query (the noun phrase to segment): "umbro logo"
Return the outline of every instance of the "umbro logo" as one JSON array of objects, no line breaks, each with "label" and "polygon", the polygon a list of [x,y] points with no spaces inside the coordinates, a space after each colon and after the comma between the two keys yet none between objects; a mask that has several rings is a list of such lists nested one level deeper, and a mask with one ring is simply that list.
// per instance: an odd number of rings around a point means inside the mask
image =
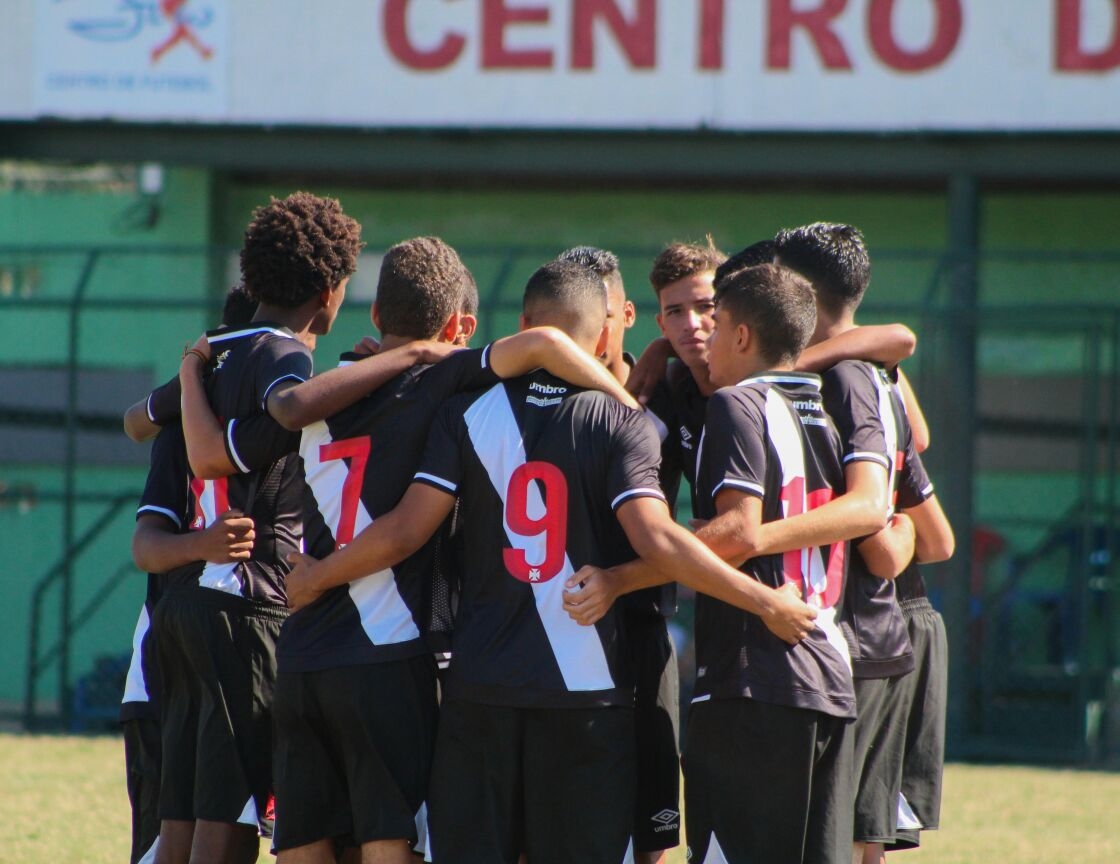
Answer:
[{"label": "umbro logo", "polygon": [[682,446],[687,449],[693,449],[692,439],[693,437],[691,432],[685,427],[681,425],[680,430],[680,437]]},{"label": "umbro logo", "polygon": [[216,361],[215,370],[221,369],[225,361],[229,356],[231,352],[231,349],[228,349],[223,352],[219,354]]},{"label": "umbro logo", "polygon": [[678,811],[669,808],[665,808],[651,817],[651,821],[657,823],[657,827],[653,828],[655,832],[659,832],[671,830],[678,828],[680,815]]}]

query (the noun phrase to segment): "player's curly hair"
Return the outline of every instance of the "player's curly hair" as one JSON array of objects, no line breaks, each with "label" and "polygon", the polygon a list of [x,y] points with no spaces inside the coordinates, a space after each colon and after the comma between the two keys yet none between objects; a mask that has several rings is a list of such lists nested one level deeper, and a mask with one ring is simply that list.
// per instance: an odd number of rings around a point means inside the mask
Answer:
[{"label": "player's curly hair", "polygon": [[377,304],[380,326],[383,333],[416,339],[430,339],[436,337],[451,315],[462,310],[464,294],[473,278],[454,249],[439,237],[417,237],[402,242],[390,248],[383,257],[377,289]]},{"label": "player's curly hair", "polygon": [[321,291],[335,286],[355,271],[362,244],[360,223],[345,214],[337,199],[325,198],[306,192],[296,192],[283,199],[272,198],[269,204],[257,208],[246,230],[240,258],[243,284],[252,298],[259,302],[286,308],[298,307]]},{"label": "player's curly hair", "polygon": [[725,261],[727,256],[715,246],[712,236],[708,235],[705,244],[673,243],[666,247],[656,258],[649,275],[650,283],[658,295],[668,285],[681,279],[714,270]]}]

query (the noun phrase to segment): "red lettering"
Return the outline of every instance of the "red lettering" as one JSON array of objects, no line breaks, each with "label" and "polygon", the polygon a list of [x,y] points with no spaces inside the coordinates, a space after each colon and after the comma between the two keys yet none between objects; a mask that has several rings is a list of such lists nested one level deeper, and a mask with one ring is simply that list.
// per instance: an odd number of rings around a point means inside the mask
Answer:
[{"label": "red lettering", "polygon": [[1069,72],[1104,72],[1120,67],[1120,0],[1112,0],[1113,10],[1113,25],[1109,44],[1100,50],[1088,51],[1082,47],[1081,36],[1082,0],[1058,0],[1056,10],[1057,14],[1056,31],[1056,65],[1058,70]]},{"label": "red lettering", "polygon": [[767,66],[773,69],[790,69],[792,32],[796,26],[806,30],[814,42],[826,69],[835,70],[850,70],[852,65],[842,43],[830,27],[830,22],[844,11],[848,0],[823,0],[818,8],[794,12],[792,6],[793,0],[771,0],[769,7],[769,16],[767,46]]},{"label": "red lettering", "polygon": [[548,23],[550,15],[549,7],[523,7],[511,9],[506,4],[508,0],[483,0],[482,11],[482,69],[505,68],[551,68],[554,62],[551,49],[525,49],[517,50],[506,48],[505,33],[507,27],[514,24],[539,24]]},{"label": "red lettering", "polygon": [[461,54],[466,42],[462,35],[455,33],[446,33],[438,45],[431,49],[426,50],[416,47],[409,37],[407,23],[407,8],[410,0],[386,0],[383,15],[383,24],[386,42],[392,54],[402,63],[411,68],[423,71],[427,71],[445,68],[455,62]]},{"label": "red lettering", "polygon": [[962,13],[960,0],[931,0],[936,8],[936,23],[932,39],[924,49],[916,51],[909,50],[899,45],[894,36],[892,24],[896,0],[872,0],[868,15],[869,36],[872,48],[880,59],[887,65],[899,71],[910,72],[922,71],[941,64],[953,51],[958,43],[962,27]]},{"label": "red lettering", "polygon": [[601,18],[611,31],[631,66],[635,68],[651,68],[655,67],[656,47],[656,0],[637,0],[633,19],[627,20],[617,5],[617,0],[574,0],[572,15],[572,45],[571,66],[576,69],[591,69],[594,65],[594,46],[593,29],[596,18]]},{"label": "red lettering", "polygon": [[725,4],[724,0],[701,0],[699,32],[699,68],[703,70],[719,70],[723,68],[723,39]]}]

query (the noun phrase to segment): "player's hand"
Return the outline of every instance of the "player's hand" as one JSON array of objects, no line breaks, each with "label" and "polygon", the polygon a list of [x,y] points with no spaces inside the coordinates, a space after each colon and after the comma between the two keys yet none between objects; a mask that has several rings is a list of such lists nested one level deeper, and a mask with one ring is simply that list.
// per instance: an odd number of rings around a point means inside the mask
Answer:
[{"label": "player's hand", "polygon": [[184,351],[183,358],[184,362],[188,356],[193,357],[196,351],[198,354],[203,368],[208,365],[211,359],[211,347],[205,332]]},{"label": "player's hand", "polygon": [[782,587],[773,591],[771,608],[761,618],[771,632],[791,645],[795,645],[807,636],[814,628],[817,610],[802,602],[800,588],[794,583],[785,583]]},{"label": "player's hand", "polygon": [[566,581],[563,597],[563,608],[579,625],[588,626],[595,624],[609,611],[617,596],[609,571],[590,565],[585,565]]},{"label": "player's hand", "polygon": [[255,538],[254,522],[251,517],[246,517],[240,509],[230,509],[218,517],[216,521],[202,532],[205,560],[214,563],[227,563],[248,560],[251,556]]},{"label": "player's hand", "polygon": [[380,343],[376,338],[366,335],[353,347],[353,352],[365,356],[371,356],[380,352]]},{"label": "player's hand", "polygon": [[310,556],[300,553],[290,553],[287,558],[288,562],[293,568],[286,577],[286,589],[288,606],[292,611],[297,611],[313,603],[323,592],[314,587],[316,583],[314,572],[314,567],[317,561]]},{"label": "player's hand", "polygon": [[676,356],[667,338],[659,337],[651,342],[643,352],[631,370],[626,383],[626,388],[642,406],[646,405],[658,386],[665,379],[669,358]]},{"label": "player's hand", "polygon": [[422,364],[432,364],[437,363],[458,350],[462,350],[460,346],[450,343],[446,343],[427,340],[419,340],[410,346],[417,354],[418,358],[417,363]]}]

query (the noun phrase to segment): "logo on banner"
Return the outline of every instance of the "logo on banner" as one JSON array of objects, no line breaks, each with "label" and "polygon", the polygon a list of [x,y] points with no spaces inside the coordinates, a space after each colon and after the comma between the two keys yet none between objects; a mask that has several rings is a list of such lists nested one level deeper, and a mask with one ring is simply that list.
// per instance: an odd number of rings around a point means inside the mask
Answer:
[{"label": "logo on banner", "polygon": [[225,53],[229,0],[55,0],[36,4],[36,99],[40,112],[64,115],[201,117],[224,113],[227,95],[225,64],[209,62]]}]

